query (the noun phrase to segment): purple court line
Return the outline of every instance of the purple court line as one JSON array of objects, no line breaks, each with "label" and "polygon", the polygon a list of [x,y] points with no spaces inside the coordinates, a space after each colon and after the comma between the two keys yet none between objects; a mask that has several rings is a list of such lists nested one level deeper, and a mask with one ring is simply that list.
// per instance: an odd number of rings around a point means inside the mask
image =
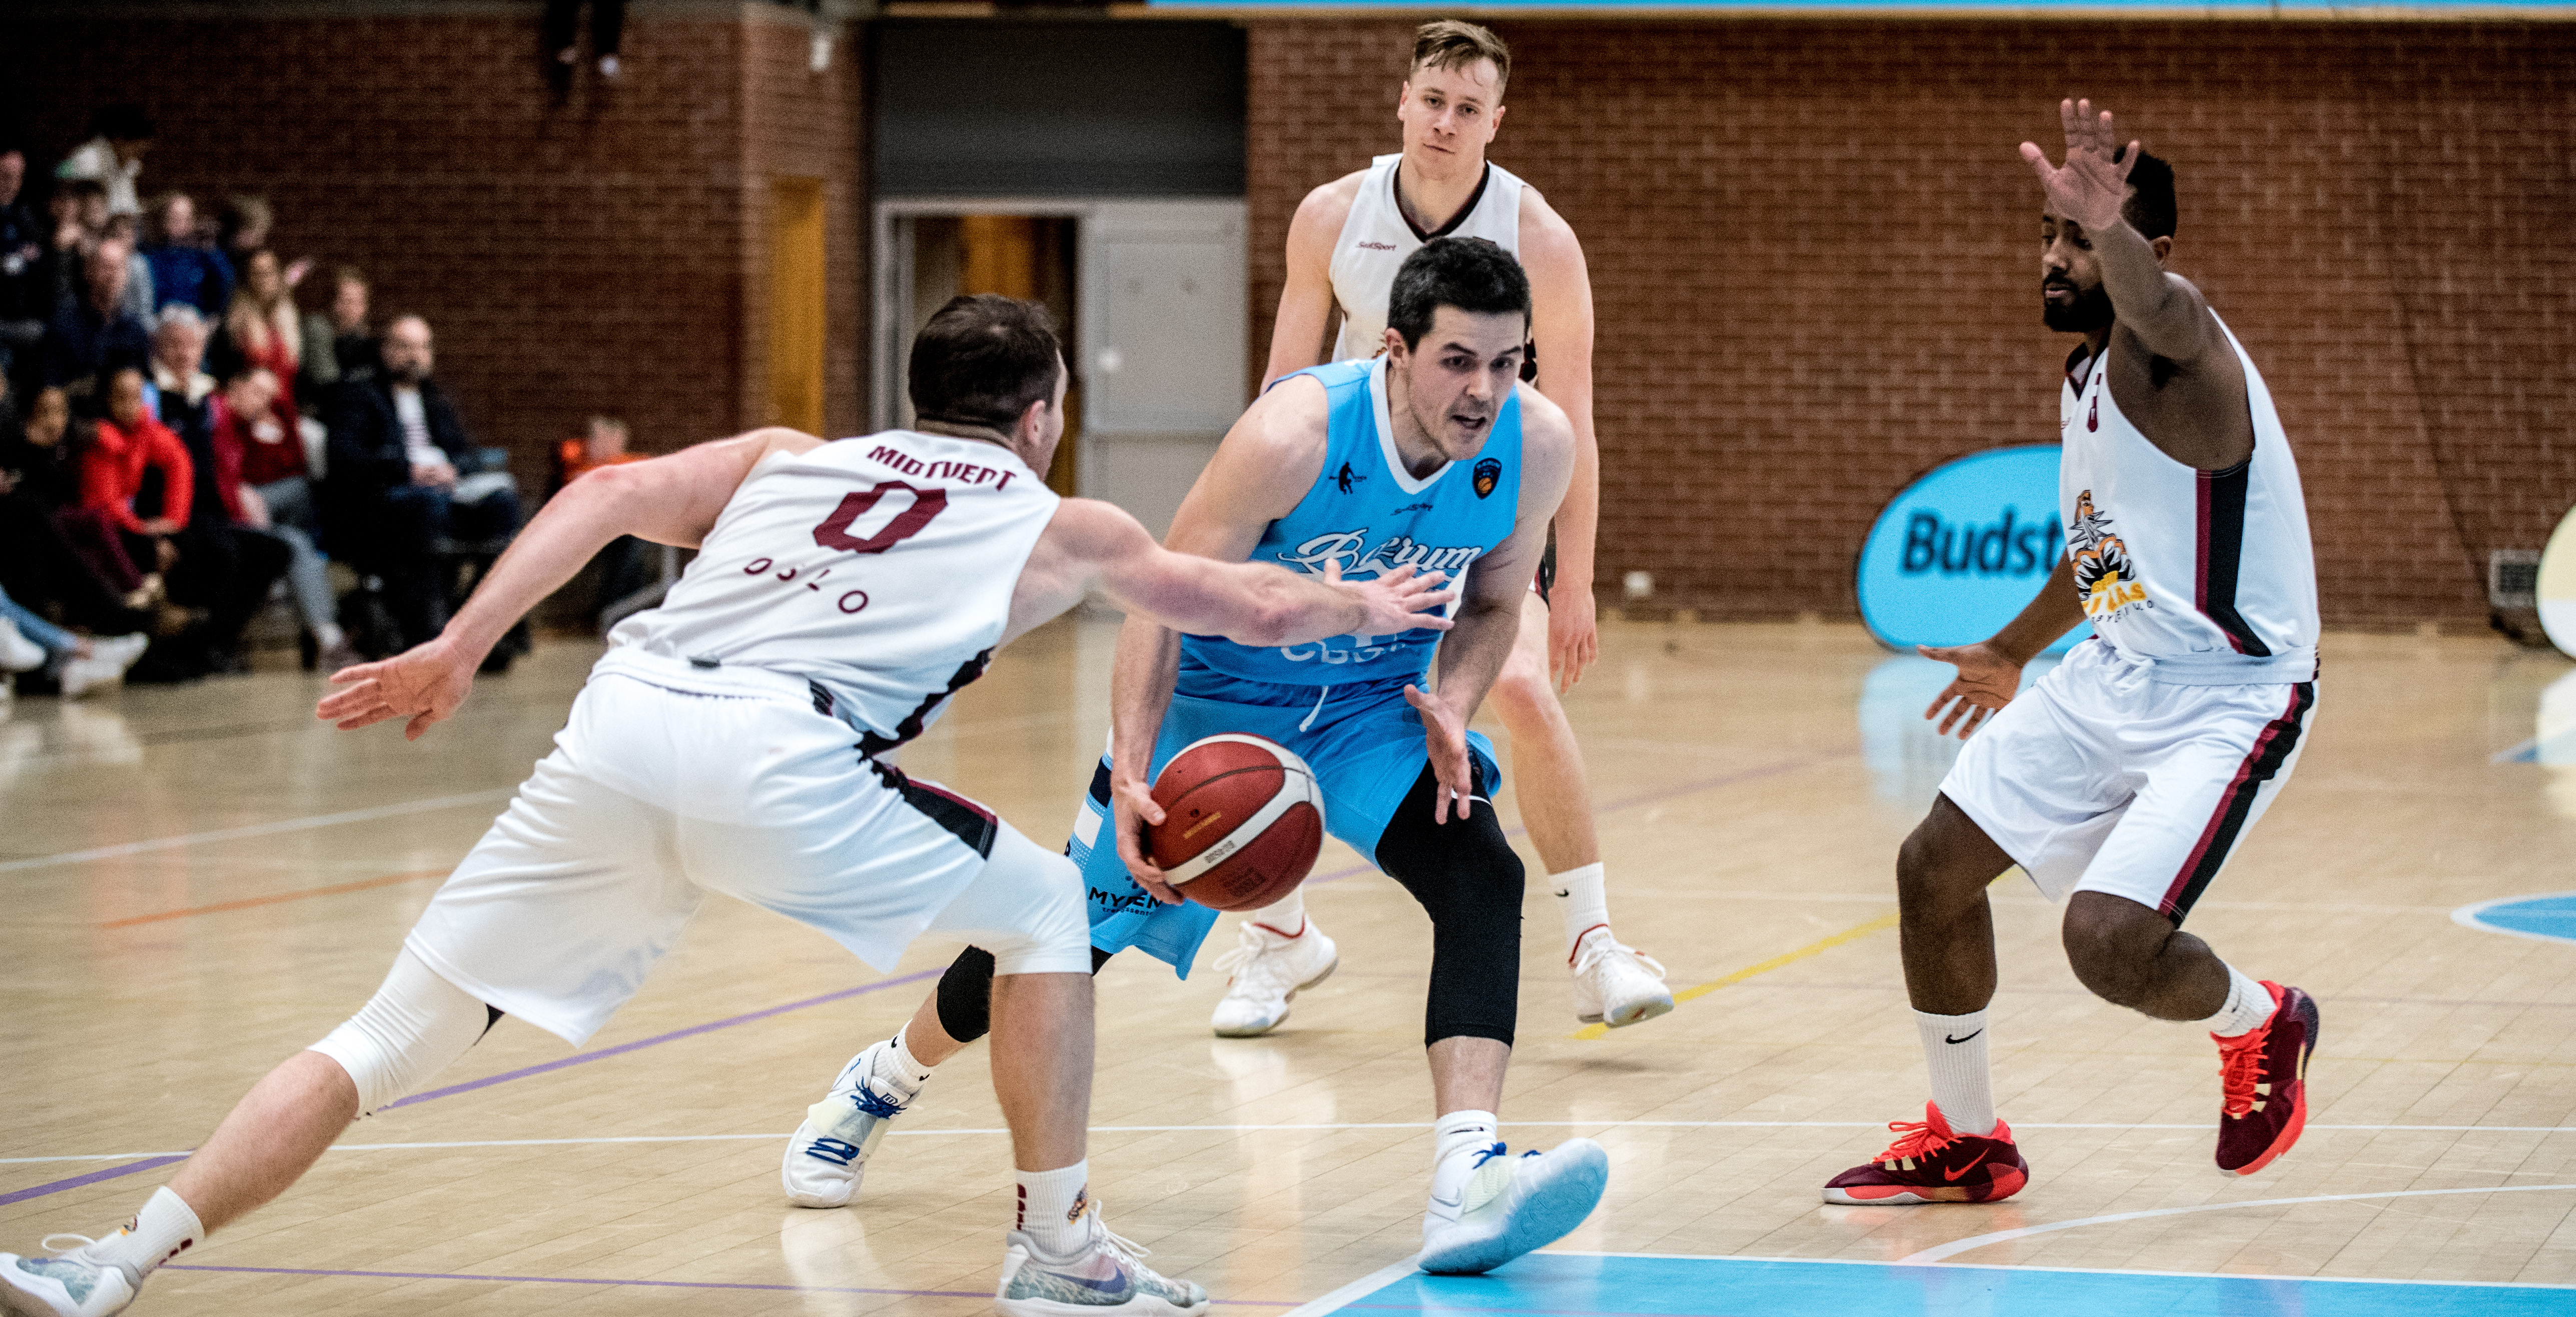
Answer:
[{"label": "purple court line", "polygon": [[[819,1293],[837,1293],[908,1297],[949,1297],[989,1301],[992,1296],[985,1291],[946,1291],[732,1282],[687,1282],[683,1281],[405,1272],[358,1270],[174,1264],[164,1269],[181,1271],[298,1275],[302,1276],[471,1281],[498,1283],[553,1283],[598,1286],[627,1286]],[[1273,1301],[1213,1299],[1213,1303],[1243,1306],[1298,1307],[1297,1301]]]},{"label": "purple court line", "polygon": [[[1776,776],[1855,754],[1854,750],[1843,750],[1828,754],[1805,757],[1700,780],[1596,805],[1593,812],[1600,815],[1726,786]],[[1363,863],[1307,880],[1306,886],[1328,883],[1375,872],[1375,865]],[[1505,831],[1508,838],[1525,835],[1527,826],[1516,826]]]},{"label": "purple court line", "polygon": [[[576,1055],[418,1094],[388,1105],[384,1110],[476,1090],[511,1080],[528,1077],[612,1057],[632,1051],[930,978],[944,972],[941,967],[838,991],[690,1027],[596,1051]],[[0,1196],[0,1207],[184,1161],[185,1157],[154,1158],[26,1188]]]}]

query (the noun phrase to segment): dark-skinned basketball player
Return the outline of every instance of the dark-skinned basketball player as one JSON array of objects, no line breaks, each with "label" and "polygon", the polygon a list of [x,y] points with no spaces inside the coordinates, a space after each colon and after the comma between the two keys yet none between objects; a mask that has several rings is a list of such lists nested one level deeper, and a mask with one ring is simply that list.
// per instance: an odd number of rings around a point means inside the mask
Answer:
[{"label": "dark-skinned basketball player", "polygon": [[[1892,1124],[1900,1137],[1874,1160],[1830,1180],[1827,1202],[1885,1204],[2002,1200],[2025,1185],[2030,1171],[1993,1109],[1986,1010],[1998,978],[1987,885],[2017,862],[2047,896],[2064,899],[2063,941],[2076,976],[2099,997],[2159,1019],[2198,1022],[2220,1051],[2222,1100],[2215,1160],[2222,1172],[2251,1175],[2291,1148],[2305,1124],[2304,1070],[2320,1025],[2316,1003],[2301,990],[2247,977],[2180,925],[2293,770],[2316,699],[2318,621],[2312,551],[2297,468],[2271,397],[2251,359],[2192,284],[2164,269],[2177,225],[2172,169],[2114,135],[2112,114],[2070,101],[2059,107],[2067,148],[2059,167],[2034,143],[2019,148],[2044,187],[2041,262],[2045,322],[2081,336],[2061,383],[2061,514],[2067,517],[2068,551],[2035,601],[1990,640],[1926,653],[1959,669],[1927,714],[1969,739],[1927,817],[1902,846],[1898,863],[1903,967],[1932,1081],[1925,1121]],[[2015,695],[2022,667],[2055,639],[2088,619],[2095,633],[2027,693]]]}]

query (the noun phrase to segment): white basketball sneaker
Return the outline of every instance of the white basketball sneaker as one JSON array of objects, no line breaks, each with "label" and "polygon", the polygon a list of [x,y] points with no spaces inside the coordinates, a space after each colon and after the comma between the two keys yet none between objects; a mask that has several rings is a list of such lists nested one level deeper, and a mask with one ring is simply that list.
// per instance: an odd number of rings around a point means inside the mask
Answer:
[{"label": "white basketball sneaker", "polygon": [[1608,1164],[1606,1152],[1596,1141],[1578,1136],[1545,1153],[1531,1151],[1513,1157],[1501,1141],[1476,1154],[1476,1167],[1455,1203],[1433,1195],[1424,1220],[1424,1248],[1417,1262],[1424,1271],[1436,1274],[1480,1274],[1559,1239],[1576,1229],[1599,1203],[1606,1187]]},{"label": "white basketball sneaker", "polygon": [[[41,1246],[57,1255],[50,1257],[26,1257],[0,1252],[0,1311],[16,1317],[100,1317],[124,1311],[135,1298],[136,1287],[122,1268],[90,1260],[85,1251],[94,1241],[85,1236],[59,1234],[46,1237]],[[78,1242],[58,1245],[57,1239]]]},{"label": "white basketball sneaker", "polygon": [[1308,918],[1299,934],[1290,936],[1246,919],[1240,926],[1238,946],[1219,959],[1216,968],[1232,973],[1227,991],[1211,1015],[1214,1033],[1221,1037],[1247,1037],[1265,1034],[1284,1021],[1296,993],[1324,981],[1338,967],[1337,946]]},{"label": "white basketball sneaker", "polygon": [[867,1047],[846,1065],[823,1100],[813,1105],[786,1147],[781,1170],[782,1186],[791,1205],[812,1208],[836,1208],[849,1204],[858,1193],[866,1161],[886,1133],[889,1123],[917,1098],[918,1090],[907,1093],[875,1071],[878,1055],[894,1046],[891,1039]]},{"label": "white basketball sneaker", "polygon": [[1586,1023],[1603,1023],[1615,1029],[1663,1015],[1674,1008],[1674,998],[1665,983],[1666,971],[1660,963],[1615,940],[1606,925],[1588,932],[1579,944],[1572,968],[1575,1001],[1578,1019]]},{"label": "white basketball sneaker", "polygon": [[1103,1222],[1101,1204],[1094,1199],[1083,1206],[1087,1236],[1083,1245],[1066,1257],[1053,1256],[1040,1251],[1031,1235],[1014,1229],[1006,1237],[1006,1254],[995,1296],[995,1309],[1004,1317],[1076,1317],[1093,1314],[1127,1314],[1136,1317],[1201,1317],[1211,1307],[1205,1290],[1193,1282],[1166,1278],[1141,1262],[1151,1251],[1110,1231]]}]

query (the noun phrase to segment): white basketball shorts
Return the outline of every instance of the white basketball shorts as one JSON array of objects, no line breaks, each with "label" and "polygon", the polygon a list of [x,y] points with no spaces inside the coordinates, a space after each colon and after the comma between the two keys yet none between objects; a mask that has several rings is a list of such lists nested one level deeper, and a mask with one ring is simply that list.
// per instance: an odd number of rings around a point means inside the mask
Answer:
[{"label": "white basketball shorts", "polygon": [[818,711],[801,678],[738,667],[707,671],[622,647],[604,658],[575,702],[567,726],[506,810],[435,895],[404,945],[440,975],[490,1005],[580,1045],[630,997],[710,891],[731,895],[820,929],[881,972],[892,969],[912,938],[935,928],[996,953],[999,974],[1091,971],[1082,887],[1071,861],[1037,846],[978,804],[859,754],[851,727]]},{"label": "white basketball shorts", "polygon": [[2125,657],[2100,640],[2088,640],[1970,737],[1940,789],[2057,901],[2073,890],[2104,891],[2155,909],[2179,924],[2295,769],[2316,697],[2315,682],[2187,686],[2151,679],[2151,666]]}]

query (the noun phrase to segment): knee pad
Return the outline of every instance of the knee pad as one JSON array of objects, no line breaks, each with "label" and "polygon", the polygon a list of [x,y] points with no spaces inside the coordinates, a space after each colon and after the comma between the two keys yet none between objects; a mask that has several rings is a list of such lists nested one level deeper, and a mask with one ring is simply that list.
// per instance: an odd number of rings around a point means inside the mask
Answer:
[{"label": "knee pad", "polygon": [[[996,962],[992,953],[973,946],[966,948],[943,974],[936,991],[937,1014],[941,1028],[952,1040],[969,1044],[990,1032],[990,1001]],[[1092,946],[1089,951],[1092,974],[1096,975],[1114,954]]]},{"label": "knee pad", "polygon": [[402,950],[382,986],[358,1013],[308,1049],[331,1057],[350,1075],[358,1090],[361,1115],[369,1114],[427,1084],[482,1037],[501,1014],[436,974],[408,949]]},{"label": "knee pad", "polygon": [[1434,927],[1434,955],[1426,1007],[1426,1045],[1454,1036],[1488,1037],[1510,1044],[1516,1027],[1524,866],[1510,847],[1491,803],[1478,799],[1468,819],[1434,823],[1432,806],[1439,785],[1427,766],[1390,821],[1375,850],[1378,866],[1405,886],[1430,916]]}]

